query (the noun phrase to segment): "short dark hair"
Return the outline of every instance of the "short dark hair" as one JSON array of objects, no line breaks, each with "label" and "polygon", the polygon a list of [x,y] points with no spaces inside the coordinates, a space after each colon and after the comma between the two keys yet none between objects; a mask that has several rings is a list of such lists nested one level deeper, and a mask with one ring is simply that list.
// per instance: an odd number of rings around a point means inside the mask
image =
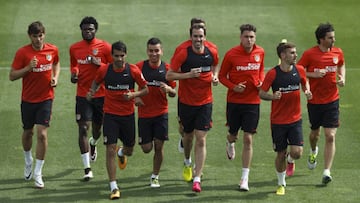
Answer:
[{"label": "short dark hair", "polygon": [[28,32],[27,30],[28,35],[34,34],[45,33],[45,28],[41,22],[40,21],[36,21],[32,23],[28,26]]},{"label": "short dark hair", "polygon": [[334,27],[333,26],[333,25],[328,22],[326,23],[320,23],[315,32],[316,40],[317,38],[317,43],[320,44],[320,39],[323,39],[326,35],[326,33],[335,31]]},{"label": "short dark hair", "polygon": [[81,29],[82,27],[82,25],[87,24],[94,24],[96,30],[98,30],[98,23],[96,19],[94,17],[90,16],[87,16],[83,18],[79,26],[80,26]]},{"label": "short dark hair", "polygon": [[162,44],[161,40],[159,38],[153,37],[151,38],[147,41],[147,45],[151,45]]},{"label": "short dark hair", "polygon": [[190,23],[190,27],[191,27],[195,24],[204,23],[202,24],[206,25],[205,20],[202,20],[204,19],[197,17],[195,17],[191,19]]},{"label": "short dark hair", "polygon": [[114,50],[123,51],[121,52],[127,53],[127,49],[125,43],[119,40],[119,41],[113,43],[112,46],[112,53],[114,53]]},{"label": "short dark hair", "polygon": [[256,27],[254,25],[250,24],[244,24],[240,26],[240,31],[241,35],[244,31],[252,31],[256,33]]},{"label": "short dark hair", "polygon": [[204,34],[206,37],[206,28],[205,27],[201,25],[196,24],[192,26],[189,31],[190,32],[190,36],[192,36],[193,30],[194,29],[203,29],[204,30]]},{"label": "short dark hair", "polygon": [[281,53],[284,53],[286,49],[292,48],[296,47],[296,45],[292,43],[289,42],[285,43],[281,42],[283,43],[279,43],[277,47],[277,54],[279,58],[281,57]]}]

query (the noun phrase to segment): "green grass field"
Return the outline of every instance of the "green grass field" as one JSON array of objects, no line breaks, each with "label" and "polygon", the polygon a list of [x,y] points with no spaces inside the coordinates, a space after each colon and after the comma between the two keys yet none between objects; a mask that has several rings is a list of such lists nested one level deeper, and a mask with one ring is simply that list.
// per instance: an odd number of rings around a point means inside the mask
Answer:
[{"label": "green grass field", "polygon": [[[135,147],[134,155],[130,157],[126,171],[117,170],[118,183],[122,190],[120,202],[257,202],[358,202],[360,198],[359,189],[360,166],[359,159],[360,131],[358,127],[360,108],[355,104],[358,97],[360,71],[355,47],[360,37],[360,24],[355,17],[360,9],[360,1],[354,0],[338,1],[334,0],[324,1],[259,0],[255,1],[233,0],[156,0],[152,1],[140,0],[107,0],[102,2],[93,0],[27,0],[0,0],[0,20],[2,27],[0,31],[0,126],[0,202],[107,202],[109,193],[108,179],[105,166],[105,147],[100,143],[98,150],[99,156],[97,161],[92,167],[95,178],[88,182],[82,182],[83,168],[77,143],[77,127],[74,116],[75,96],[75,86],[70,83],[68,49],[71,44],[81,39],[79,27],[80,20],[85,16],[91,15],[97,18],[99,25],[97,37],[112,42],[122,40],[128,45],[128,61],[133,63],[146,58],[145,47],[147,39],[154,36],[159,37],[163,42],[165,51],[164,60],[169,61],[175,47],[187,38],[190,18],[197,16],[202,17],[207,21],[207,38],[218,46],[221,59],[229,48],[239,44],[239,26],[244,23],[254,23],[257,27],[257,43],[266,50],[265,66],[269,68],[278,62],[274,49],[283,37],[295,43],[300,57],[303,51],[316,43],[314,32],[319,23],[328,21],[334,24],[336,31],[336,45],[344,49],[347,71],[347,86],[341,89],[341,126],[338,130],[336,142],[337,150],[332,170],[333,182],[325,188],[320,186],[322,173],[324,137],[319,142],[320,147],[318,167],[312,171],[307,169],[306,159],[309,148],[307,136],[309,132],[305,101],[303,100],[304,137],[305,141],[304,155],[297,163],[295,175],[287,180],[286,196],[275,196],[275,191],[277,182],[274,165],[275,153],[272,149],[269,125],[269,102],[263,102],[261,106],[261,118],[254,142],[254,155],[250,175],[250,191],[245,193],[237,191],[237,185],[241,175],[241,140],[236,144],[237,154],[235,161],[228,161],[225,152],[225,102],[226,89],[221,85],[214,87],[213,129],[209,132],[207,146],[208,152],[202,185],[203,191],[199,194],[194,194],[191,190],[191,185],[183,181],[181,176],[183,155],[177,152],[178,138],[176,116],[176,99],[170,99],[170,141],[165,144],[165,158],[160,175],[161,188],[153,189],[148,186],[152,165],[153,153],[143,154],[139,146]],[[45,184],[45,189],[39,190],[33,188],[33,181],[26,182],[23,178],[24,161],[21,141],[20,94],[22,81],[10,82],[8,78],[9,69],[15,53],[18,48],[29,42],[26,32],[28,24],[36,20],[42,21],[46,27],[46,41],[56,44],[60,51],[62,70],[53,109],[53,117],[49,131],[49,146],[43,171]]]}]

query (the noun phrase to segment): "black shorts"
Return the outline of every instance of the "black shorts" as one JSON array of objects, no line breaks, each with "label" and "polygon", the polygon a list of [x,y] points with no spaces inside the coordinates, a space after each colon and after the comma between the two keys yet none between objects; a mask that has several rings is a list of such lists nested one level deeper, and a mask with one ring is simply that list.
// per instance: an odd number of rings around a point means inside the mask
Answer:
[{"label": "black shorts", "polygon": [[110,114],[105,113],[104,116],[103,128],[104,140],[104,144],[107,145],[112,144],[116,144],[118,139],[122,140],[123,145],[127,147],[133,147],[135,144],[135,118],[134,114],[133,114],[126,116],[121,116]]},{"label": "black shorts", "polygon": [[31,129],[33,128],[35,124],[43,125],[44,126],[49,127],[51,118],[53,100],[51,98],[50,100],[46,100],[42,102],[36,103],[31,103],[23,101],[21,103],[21,118],[22,116],[23,129],[28,130],[26,129]]},{"label": "black shorts", "polygon": [[141,145],[146,144],[152,142],[155,138],[159,140],[163,140],[164,141],[169,139],[168,136],[168,115],[167,113],[156,117],[148,118],[140,118],[139,117],[138,122],[139,144]]},{"label": "black shorts", "polygon": [[311,129],[314,130],[318,129],[321,125],[325,128],[338,128],[339,126],[339,100],[326,104],[307,104],[309,119],[311,125]]},{"label": "black shorts", "polygon": [[195,129],[199,130],[208,131],[212,126],[212,121],[211,117],[212,113],[212,103],[207,104],[199,106],[192,106],[184,104],[180,102],[179,105],[179,114],[181,122],[184,128],[184,132],[186,133],[190,133],[191,132]]},{"label": "black shorts", "polygon": [[288,145],[303,146],[304,140],[303,142],[302,124],[302,120],[289,124],[272,124],[271,127],[273,146],[274,151],[278,152],[283,151],[287,149]]},{"label": "black shorts", "polygon": [[77,96],[76,99],[76,120],[77,122],[82,121],[92,121],[97,124],[101,125],[103,121],[103,111],[104,97],[93,98],[90,102],[85,97],[81,97]]},{"label": "black shorts", "polygon": [[243,104],[227,103],[226,111],[227,125],[229,129],[229,133],[234,135],[238,133],[239,129],[243,130],[243,131],[248,133],[255,134],[256,132],[259,120],[259,104]]}]

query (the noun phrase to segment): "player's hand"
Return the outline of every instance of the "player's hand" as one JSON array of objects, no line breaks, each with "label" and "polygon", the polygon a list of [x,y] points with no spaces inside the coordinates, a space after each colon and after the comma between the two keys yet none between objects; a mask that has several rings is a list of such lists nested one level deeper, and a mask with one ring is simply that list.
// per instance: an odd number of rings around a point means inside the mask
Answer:
[{"label": "player's hand", "polygon": [[343,77],[342,76],[338,76],[339,78],[337,82],[337,85],[340,87],[344,87],[345,85],[345,81]]},{"label": "player's hand", "polygon": [[273,100],[277,100],[281,99],[282,93],[279,91],[275,91],[277,92],[274,92],[273,96]]},{"label": "player's hand", "polygon": [[95,92],[94,91],[94,90],[90,88],[86,96],[86,99],[89,101],[91,101],[93,97]]},{"label": "player's hand", "polygon": [[124,95],[123,93],[123,98],[127,101],[128,101],[134,98],[134,93],[129,90],[128,89],[128,93],[127,91]]},{"label": "player's hand", "polygon": [[50,85],[53,87],[56,87],[58,82],[57,78],[53,77],[52,77]]},{"label": "player's hand", "polygon": [[244,85],[248,82],[247,81],[243,81],[243,82],[238,83],[238,85],[236,85],[233,89],[235,92],[240,93],[244,92],[246,87],[246,85]]},{"label": "player's hand", "polygon": [[307,99],[307,100],[311,100],[312,98],[312,94],[310,90],[305,90],[305,92],[304,92]]},{"label": "player's hand", "polygon": [[134,101],[135,99],[135,106],[144,106],[145,105],[143,101],[140,97],[135,97]]},{"label": "player's hand", "polygon": [[194,78],[199,77],[201,72],[201,68],[192,68],[189,73],[190,74],[190,78]]},{"label": "player's hand", "polygon": [[76,82],[77,84],[78,79],[78,75],[74,73],[72,73],[71,76],[71,82],[75,84]]},{"label": "player's hand", "polygon": [[326,70],[325,69],[321,69],[317,72],[315,72],[316,76],[316,77],[320,78],[323,78],[326,74]]},{"label": "player's hand", "polygon": [[213,74],[212,80],[212,84],[215,86],[217,86],[219,82],[218,76],[214,75]]},{"label": "player's hand", "polygon": [[28,66],[29,67],[29,71],[32,71],[32,69],[37,67],[38,61],[38,60],[35,55],[31,60]]}]

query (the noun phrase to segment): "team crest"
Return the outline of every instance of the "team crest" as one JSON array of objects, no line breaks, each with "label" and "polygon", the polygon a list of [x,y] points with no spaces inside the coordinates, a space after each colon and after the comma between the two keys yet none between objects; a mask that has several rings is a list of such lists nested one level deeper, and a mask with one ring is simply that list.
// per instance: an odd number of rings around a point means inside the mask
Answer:
[{"label": "team crest", "polygon": [[257,54],[255,55],[254,56],[254,60],[257,62],[261,61],[260,60],[260,56]]},{"label": "team crest", "polygon": [[338,57],[333,57],[333,62],[334,64],[338,64]]},{"label": "team crest", "polygon": [[52,55],[51,54],[47,54],[46,56],[46,60],[49,61],[53,60],[52,59]]},{"label": "team crest", "polygon": [[98,49],[93,49],[92,52],[93,55],[97,55],[98,53]]}]

